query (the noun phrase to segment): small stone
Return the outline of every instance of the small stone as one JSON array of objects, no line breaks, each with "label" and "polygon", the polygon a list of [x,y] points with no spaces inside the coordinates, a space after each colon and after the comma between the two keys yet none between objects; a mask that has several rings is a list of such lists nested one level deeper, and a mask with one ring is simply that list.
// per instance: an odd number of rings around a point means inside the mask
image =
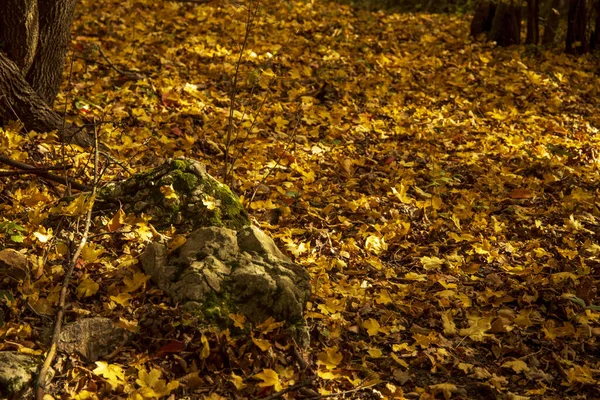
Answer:
[{"label": "small stone", "polygon": [[0,252],[0,279],[6,276],[18,280],[24,280],[29,273],[28,261],[26,256],[13,249],[5,249]]},{"label": "small stone", "polygon": [[111,353],[128,339],[128,332],[122,328],[118,327],[109,318],[87,318],[64,326],[60,334],[57,348],[61,352],[68,354],[79,353],[87,362],[94,362]]},{"label": "small stone", "polygon": [[0,398],[5,399],[11,399],[24,398],[22,395],[25,389],[30,386],[34,378],[41,363],[40,358],[34,356],[22,354],[15,352],[0,352]]}]

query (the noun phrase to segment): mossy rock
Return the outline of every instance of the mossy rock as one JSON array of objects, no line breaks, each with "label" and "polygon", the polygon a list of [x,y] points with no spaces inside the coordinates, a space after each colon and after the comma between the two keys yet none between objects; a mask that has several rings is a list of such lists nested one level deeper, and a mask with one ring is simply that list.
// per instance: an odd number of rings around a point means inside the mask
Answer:
[{"label": "mossy rock", "polygon": [[238,230],[250,224],[249,218],[238,197],[225,185],[219,182],[206,172],[205,164],[189,159],[169,159],[162,165],[147,172],[137,174],[122,182],[112,184],[101,190],[98,198],[100,203],[121,204],[126,213],[144,214],[152,217],[152,224],[159,229],[165,229],[172,225],[180,232],[188,232],[202,227],[217,226]]}]

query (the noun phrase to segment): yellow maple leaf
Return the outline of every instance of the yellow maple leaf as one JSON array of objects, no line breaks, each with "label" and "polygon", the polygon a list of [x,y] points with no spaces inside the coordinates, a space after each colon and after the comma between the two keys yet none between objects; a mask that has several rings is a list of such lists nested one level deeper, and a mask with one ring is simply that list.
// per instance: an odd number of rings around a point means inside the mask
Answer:
[{"label": "yellow maple leaf", "polygon": [[317,363],[324,366],[328,369],[333,369],[337,367],[341,362],[344,356],[339,352],[337,347],[325,347],[325,351],[317,353],[318,359]]},{"label": "yellow maple leaf", "polygon": [[168,385],[164,379],[160,379],[162,372],[157,369],[151,369],[149,373],[144,369],[140,369],[138,372],[138,379],[136,379],[136,383],[140,386],[139,392],[146,398],[152,399],[153,398],[159,398],[168,395],[173,390],[179,387],[179,382],[175,380],[168,383]]},{"label": "yellow maple leaf", "polygon": [[91,279],[86,275],[82,281],[76,289],[77,297],[79,299],[83,297],[88,297],[94,295],[99,289],[99,284]]},{"label": "yellow maple leaf", "polygon": [[97,261],[98,257],[103,254],[105,250],[102,246],[97,245],[94,243],[86,243],[81,251],[81,255],[84,260],[91,263]]},{"label": "yellow maple leaf", "polygon": [[235,374],[236,373],[231,373],[231,376],[229,380],[233,383],[237,390],[241,390],[245,388],[247,386],[245,385],[247,384],[243,383],[243,379],[242,377]]},{"label": "yellow maple leaf", "polygon": [[109,384],[110,384],[112,389],[116,389],[120,385],[125,385],[125,373],[121,367],[115,364],[109,364],[105,362],[101,361],[96,361],[97,368],[93,369],[93,373],[106,379]]},{"label": "yellow maple leaf", "polygon": [[256,338],[255,338],[253,334],[251,338],[253,342],[253,343],[263,351],[267,351],[271,346],[271,343],[267,340]]},{"label": "yellow maple leaf", "polygon": [[135,291],[141,287],[145,285],[146,281],[151,277],[141,272],[135,272],[131,278],[125,277],[123,279],[123,283],[125,284],[125,288],[123,288],[123,292],[131,292]]},{"label": "yellow maple leaf", "polygon": [[161,186],[159,189],[166,199],[170,199],[177,200],[178,196],[175,190],[172,185],[167,185],[169,186]]},{"label": "yellow maple leaf", "polygon": [[85,214],[92,206],[96,196],[91,196],[85,193],[78,196],[66,206],[62,206],[59,211],[60,215],[73,216],[81,216]]},{"label": "yellow maple leaf", "polygon": [[52,228],[48,228],[47,230],[43,227],[39,227],[41,228],[37,231],[33,233],[34,237],[41,243],[45,243],[53,237],[53,232]]},{"label": "yellow maple leaf", "polygon": [[110,296],[110,299],[124,307],[128,307],[129,303],[133,297],[129,294],[124,292],[125,293],[121,293],[116,296]]},{"label": "yellow maple leaf", "polygon": [[246,322],[246,318],[244,315],[240,314],[229,314],[228,317],[234,322],[234,326],[240,329],[244,329],[244,327]]},{"label": "yellow maple leaf", "polygon": [[523,372],[528,372],[529,368],[525,362],[521,360],[515,360],[511,361],[508,361],[502,364],[502,367],[506,368],[510,368],[514,370],[514,371],[518,373]]},{"label": "yellow maple leaf", "polygon": [[255,375],[254,377],[262,380],[262,382],[258,383],[258,387],[273,387],[276,392],[282,390],[282,386],[277,372],[271,369],[263,369],[263,371]]},{"label": "yellow maple leaf", "polygon": [[429,257],[425,256],[420,259],[424,269],[427,270],[437,269],[444,265],[445,261],[445,260],[439,258],[434,256],[435,257]]},{"label": "yellow maple leaf", "polygon": [[208,340],[204,334],[202,334],[201,338],[202,348],[200,354],[200,359],[204,360],[205,359],[210,355],[210,348]]},{"label": "yellow maple leaf", "polygon": [[450,400],[452,393],[453,393],[457,391],[457,389],[456,385],[449,383],[440,383],[442,384],[430,385],[430,389],[431,389],[435,392],[433,393],[437,393],[441,392],[446,400]]},{"label": "yellow maple leaf", "polygon": [[470,326],[467,328],[459,330],[459,335],[463,336],[467,336],[476,341],[482,341],[485,337],[490,336],[484,333],[491,328],[491,317],[479,317],[475,316],[469,318]]},{"label": "yellow maple leaf", "polygon": [[365,249],[377,255],[388,249],[388,247],[383,237],[379,237],[375,235],[371,235],[366,238],[365,243]]},{"label": "yellow maple leaf", "polygon": [[114,232],[116,231],[124,225],[125,218],[125,214],[123,210],[120,208],[111,219],[107,224],[107,228],[109,232]]},{"label": "yellow maple leaf", "polygon": [[378,334],[380,330],[381,327],[378,321],[372,318],[370,318],[370,319],[364,322],[363,323],[363,328],[365,328],[366,329],[369,336],[374,336]]},{"label": "yellow maple leaf", "polygon": [[398,186],[398,190],[396,187],[392,187],[392,192],[396,197],[399,201],[405,204],[410,204],[414,202],[414,199],[407,195],[407,193],[408,187],[404,186],[401,182]]}]

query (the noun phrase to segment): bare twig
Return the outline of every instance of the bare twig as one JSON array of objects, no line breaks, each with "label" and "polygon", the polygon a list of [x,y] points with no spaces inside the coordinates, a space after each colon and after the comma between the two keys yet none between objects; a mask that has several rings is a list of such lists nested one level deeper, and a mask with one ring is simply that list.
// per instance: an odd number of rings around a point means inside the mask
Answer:
[{"label": "bare twig", "polygon": [[204,4],[208,3],[213,0],[164,0],[170,2],[183,3],[187,3]]},{"label": "bare twig", "polygon": [[111,68],[118,73],[129,79],[136,80],[145,79],[146,77],[145,75],[137,71],[129,70],[122,69],[118,67],[108,58],[99,45],[95,45],[97,48],[100,54]]},{"label": "bare twig", "polygon": [[246,27],[243,41],[239,56],[236,64],[234,77],[232,83],[230,95],[230,103],[228,121],[225,144],[224,164],[222,173],[223,177],[223,181],[227,184],[231,183],[230,181],[228,168],[229,158],[229,151],[231,144],[235,106],[236,101],[238,78],[239,80],[239,72],[244,52],[247,46],[252,27],[252,23],[256,14],[258,13],[259,1],[253,11],[252,0],[250,0],[248,7],[248,11],[246,23]]},{"label": "bare twig", "polygon": [[98,183],[98,162],[99,154],[97,129],[94,129],[94,145],[95,149],[94,164],[94,178],[91,195],[91,203],[85,218],[85,223],[81,239],[71,259],[63,281],[59,299],[51,345],[38,375],[35,387],[36,396],[36,400],[43,400],[45,392],[44,387],[46,384],[46,378],[49,370],[55,358],[59,336],[61,332],[67,294],[70,281],[73,272],[83,248],[86,244],[91,224],[93,203]]},{"label": "bare twig", "polygon": [[[20,169],[25,172],[37,175],[47,179],[56,183],[65,184],[65,180],[64,178],[47,172],[39,168],[23,163],[16,161],[4,156],[0,156],[0,162]],[[89,191],[91,188],[81,183],[73,182],[71,184],[72,188],[82,191]]]},{"label": "bare twig", "polygon": [[310,397],[306,398],[306,400],[317,400],[321,399],[328,398],[343,396],[349,394],[355,393],[361,390],[367,389],[376,385],[377,384],[370,384],[372,385],[368,385],[359,387],[349,390],[328,394]]},{"label": "bare twig", "polygon": [[258,189],[261,184],[263,184],[266,180],[279,165],[283,155],[291,145],[295,138],[297,129],[300,121],[300,117],[298,116],[296,123],[287,143],[283,150],[280,154],[276,162],[273,166],[269,168],[268,172],[264,175],[260,182],[255,185],[252,191],[252,194],[246,206],[250,205],[254,199]]},{"label": "bare twig", "polygon": [[316,377],[317,376],[315,376],[306,380],[294,385],[288,387],[280,391],[266,397],[261,400],[273,400],[277,399],[281,397],[285,394],[292,391],[308,386],[312,384]]}]

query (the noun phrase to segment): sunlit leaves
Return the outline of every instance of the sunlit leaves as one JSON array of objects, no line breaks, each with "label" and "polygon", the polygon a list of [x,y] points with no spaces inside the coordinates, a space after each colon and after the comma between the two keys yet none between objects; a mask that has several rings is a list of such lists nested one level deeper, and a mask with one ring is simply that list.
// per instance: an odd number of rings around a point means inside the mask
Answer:
[{"label": "sunlit leaves", "polygon": [[94,374],[101,376],[107,381],[114,391],[119,385],[125,385],[125,373],[123,369],[118,365],[114,364],[109,364],[103,361],[97,361],[96,363],[97,367],[93,371]]},{"label": "sunlit leaves", "polygon": [[148,372],[144,369],[140,369],[138,372],[138,378],[135,382],[139,385],[138,393],[144,398],[151,399],[156,398],[160,398],[169,394],[180,385],[178,381],[171,381],[167,383],[165,379],[160,379],[162,372],[157,369],[153,369]]},{"label": "sunlit leaves", "polygon": [[278,373],[271,369],[264,369],[263,371],[253,376],[262,381],[258,383],[258,387],[272,387],[276,391],[280,391],[282,388]]}]

